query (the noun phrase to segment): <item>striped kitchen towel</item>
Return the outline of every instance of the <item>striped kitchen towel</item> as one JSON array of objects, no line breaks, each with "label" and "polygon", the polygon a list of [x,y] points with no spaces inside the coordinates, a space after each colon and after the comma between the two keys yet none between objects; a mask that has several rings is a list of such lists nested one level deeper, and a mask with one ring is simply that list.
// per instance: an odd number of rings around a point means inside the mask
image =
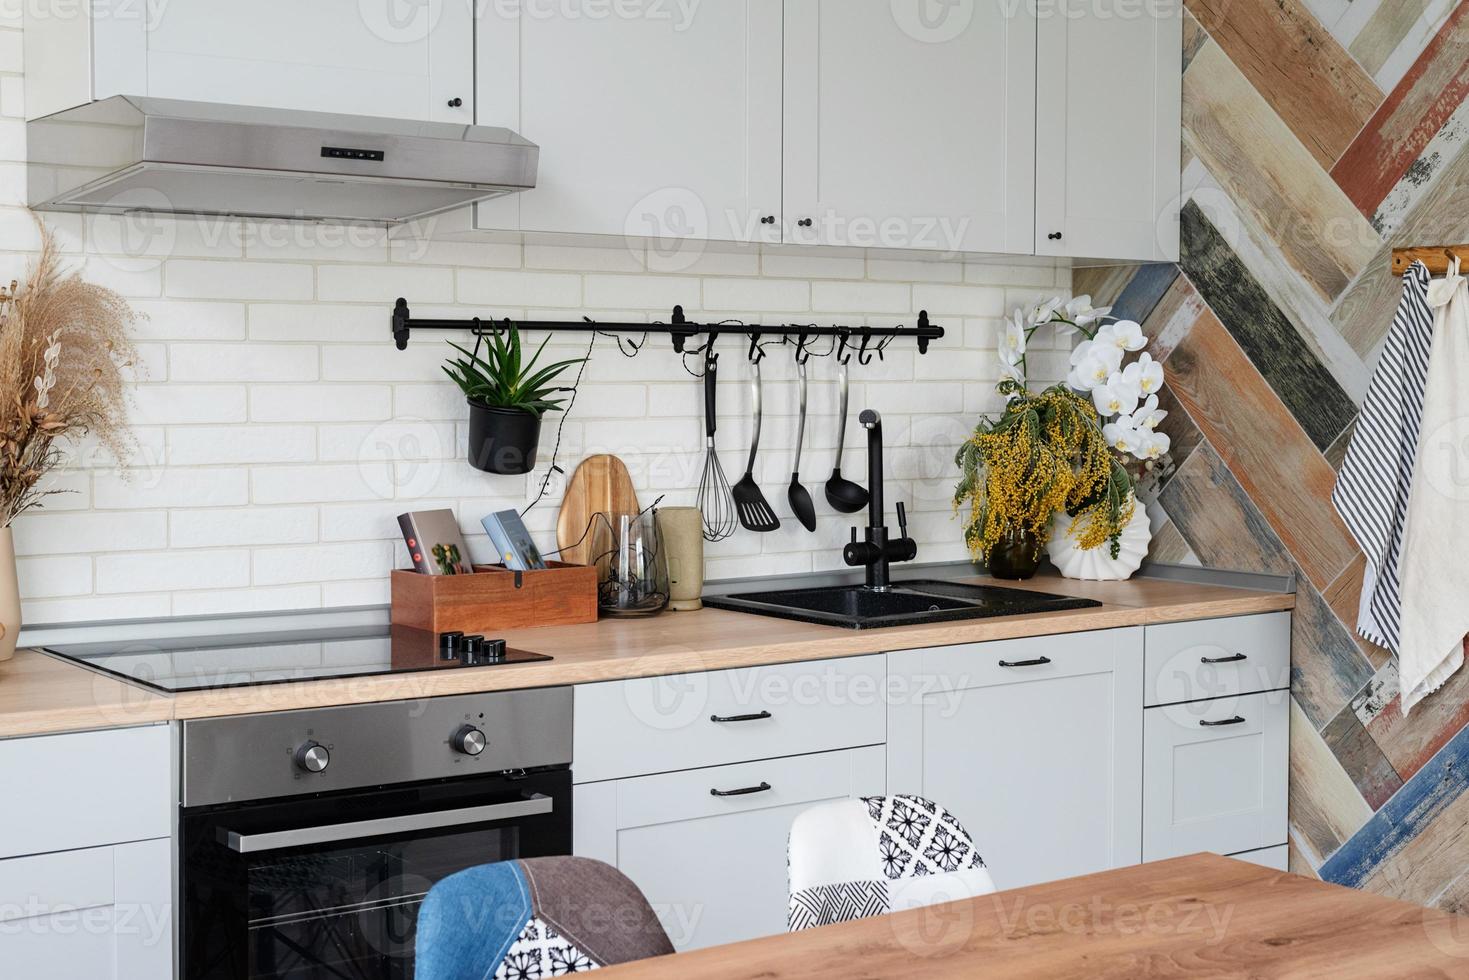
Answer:
[{"label": "striped kitchen towel", "polygon": [[1416,262],[1404,273],[1402,295],[1332,496],[1335,507],[1367,559],[1358,614],[1357,633],[1395,653],[1399,652],[1402,615],[1400,578],[1404,533],[1424,404],[1435,317],[1428,301],[1430,274],[1424,263]]}]

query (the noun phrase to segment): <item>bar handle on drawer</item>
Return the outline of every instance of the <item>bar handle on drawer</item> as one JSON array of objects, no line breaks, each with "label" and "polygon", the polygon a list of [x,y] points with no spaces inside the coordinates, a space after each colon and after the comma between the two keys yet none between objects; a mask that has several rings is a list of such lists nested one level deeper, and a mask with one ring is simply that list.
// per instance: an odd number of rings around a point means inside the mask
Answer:
[{"label": "bar handle on drawer", "polygon": [[710,792],[712,796],[719,797],[730,797],[748,795],[769,791],[773,788],[769,783],[763,781],[757,786],[725,791],[711,788]]},{"label": "bar handle on drawer", "polygon": [[1014,662],[1002,660],[998,661],[998,665],[1005,668],[1014,668],[1038,666],[1046,665],[1052,663],[1051,659],[1044,656],[1035,659],[1022,661],[1014,661]]},{"label": "bar handle on drawer", "polygon": [[1236,653],[1230,656],[1215,658],[1204,657],[1200,659],[1202,664],[1211,665],[1240,662],[1247,660],[1247,656],[1241,653]]},{"label": "bar handle on drawer", "polygon": [[710,715],[710,721],[714,723],[731,723],[744,722],[769,719],[774,716],[768,711],[763,710],[757,713],[731,716],[726,716]]},{"label": "bar handle on drawer", "polygon": [[1200,726],[1207,727],[1220,727],[1245,723],[1246,719],[1237,715],[1231,718],[1217,721],[1201,720],[1199,722]]}]

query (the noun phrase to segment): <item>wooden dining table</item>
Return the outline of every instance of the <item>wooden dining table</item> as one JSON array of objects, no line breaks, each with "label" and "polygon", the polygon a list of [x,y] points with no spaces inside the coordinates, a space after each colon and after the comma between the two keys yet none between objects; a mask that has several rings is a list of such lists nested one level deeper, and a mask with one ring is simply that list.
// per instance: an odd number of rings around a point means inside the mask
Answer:
[{"label": "wooden dining table", "polygon": [[1469,977],[1469,918],[1226,858],[1200,854],[1000,892],[976,898],[622,965],[605,972],[609,980],[834,980],[1022,977],[1052,980],[1181,980],[1194,978],[1432,980]]}]

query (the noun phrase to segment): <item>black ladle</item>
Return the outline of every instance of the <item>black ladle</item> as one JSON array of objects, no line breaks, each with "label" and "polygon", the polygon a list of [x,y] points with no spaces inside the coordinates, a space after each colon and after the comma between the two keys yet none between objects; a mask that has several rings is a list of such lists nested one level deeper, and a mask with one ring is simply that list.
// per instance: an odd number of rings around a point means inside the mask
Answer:
[{"label": "black ladle", "polygon": [[808,531],[814,532],[816,528],[816,520],[814,504],[810,493],[800,482],[799,474],[802,446],[807,414],[808,391],[806,362],[798,357],[799,397],[799,419],[791,482],[788,491],[788,500],[795,516]]},{"label": "black ladle", "polygon": [[847,360],[839,358],[839,419],[838,442],[833,473],[824,488],[828,502],[835,510],[844,513],[855,513],[868,505],[868,491],[858,484],[842,477],[841,464],[847,420],[849,387]]}]

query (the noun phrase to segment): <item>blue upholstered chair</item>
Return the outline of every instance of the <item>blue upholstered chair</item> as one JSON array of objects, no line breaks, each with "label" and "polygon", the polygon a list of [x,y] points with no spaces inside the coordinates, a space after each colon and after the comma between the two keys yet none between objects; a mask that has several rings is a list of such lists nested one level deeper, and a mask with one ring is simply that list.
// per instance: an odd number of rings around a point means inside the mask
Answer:
[{"label": "blue upholstered chair", "polygon": [[672,945],[640,890],[616,869],[597,861],[569,856],[509,861],[472,868],[447,877],[429,890],[418,915],[415,973],[417,980],[469,980],[545,978],[673,953]]}]

